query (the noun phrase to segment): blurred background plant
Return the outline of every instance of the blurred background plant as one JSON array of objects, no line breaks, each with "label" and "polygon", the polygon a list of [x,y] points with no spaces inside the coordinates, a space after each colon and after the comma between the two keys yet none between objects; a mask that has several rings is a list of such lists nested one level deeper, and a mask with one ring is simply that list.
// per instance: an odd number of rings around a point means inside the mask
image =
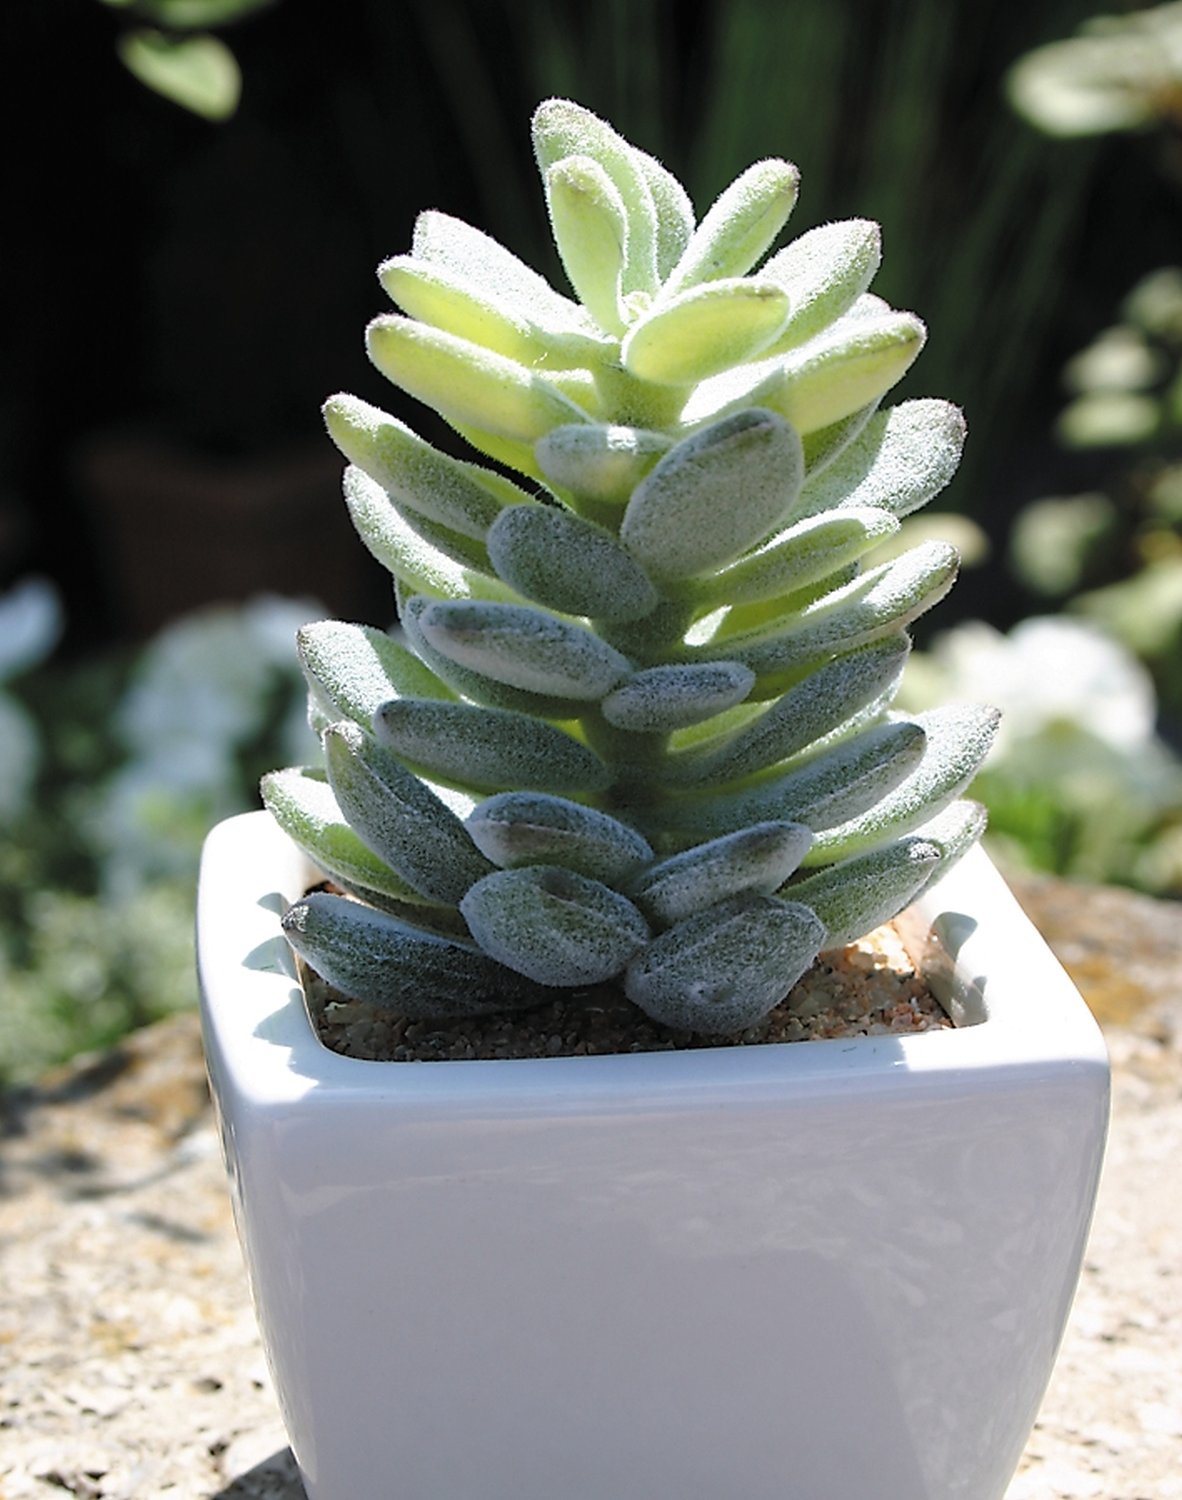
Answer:
[{"label": "blurred background plant", "polygon": [[115,51],[131,75],[157,94],[208,120],[225,120],[235,112],[242,91],[241,71],[228,43],[211,33],[210,28],[229,25],[274,4],[278,0],[100,0],[105,5],[124,12],[132,23],[120,34]]},{"label": "blurred background plant", "polygon": [[324,613],[315,603],[261,597],[240,606],[213,606],[172,623],[142,649],[114,649],[77,661],[45,661],[57,631],[57,600],[45,583],[31,581],[0,599],[0,673],[21,671],[0,700],[0,757],[5,767],[0,825],[0,1085],[26,1079],[75,1051],[108,1045],[130,1029],[195,1002],[191,937],[194,875],[201,839],[214,820],[256,806],[258,777],[281,758],[308,763],[317,749],[306,723],[304,686],[291,649],[296,628]]},{"label": "blurred background plant", "polygon": [[[318,405],[336,387],[388,405],[391,390],[368,366],[355,329],[382,305],[372,267],[408,245],[416,211],[434,205],[480,225],[557,278],[525,127],[540,96],[573,95],[666,159],[702,207],[746,160],[779,153],[799,162],[807,188],[791,230],[852,214],[880,219],[887,244],[881,294],[924,315],[933,337],[900,396],[941,394],[967,408],[972,434],[942,525],[978,559],[951,600],[952,619],[986,618],[996,633],[1057,607],[1107,623],[1155,672],[1166,738],[1178,744],[1178,273],[1144,274],[1178,262],[1178,5],[1129,12],[1086,33],[1088,66],[1062,60],[1096,0],[1004,0],[697,0],[355,0],[339,12],[298,0],[7,0],[7,55],[52,86],[60,129],[42,130],[14,113],[6,159],[8,332],[0,370],[0,588],[34,576],[46,625],[22,657],[10,615],[0,616],[0,728],[7,830],[0,862],[0,1066],[20,1075],[192,997],[188,930],[197,837],[220,812],[255,803],[254,769],[288,761],[290,656],[251,612],[263,591],[321,600],[320,612],[375,622],[391,617],[385,576],[356,543],[339,497],[339,465],[320,429]],[[1025,763],[1043,767],[1037,793],[995,794],[994,823],[1044,866],[1170,889],[1170,858],[1146,852],[1170,827],[1168,774],[1132,793],[1145,834],[1133,843],[1095,835],[1075,793],[1062,792],[1049,740],[1030,732]],[[1002,82],[1017,57],[1012,96],[1089,94],[1093,111],[1073,105],[1074,139],[1055,139],[1004,107]],[[1099,337],[1102,354],[1075,367],[1073,402],[1059,427],[1059,369]],[[1016,632],[989,651],[1012,664],[1039,644]],[[1143,737],[1125,760],[1169,761],[1164,742]],[[1125,439],[1080,447],[1079,431],[1113,433],[1123,402]]]},{"label": "blurred background plant", "polygon": [[[1130,236],[1137,279],[1083,349],[1068,360],[1061,377],[1071,398],[1057,419],[1055,434],[1064,448],[1081,456],[1089,482],[1087,491],[1041,497],[1021,511],[1010,535],[1010,558],[1017,577],[1040,600],[1078,613],[1101,625],[1146,663],[1154,677],[1166,721],[1175,740],[1182,729],[1182,267],[1171,263],[1154,270],[1137,232]],[[1182,2],[1089,19],[1076,35],[1042,46],[1017,62],[1005,79],[1010,101],[1032,124],[1051,136],[1080,138],[1137,132],[1174,200],[1175,237],[1182,203]]]}]

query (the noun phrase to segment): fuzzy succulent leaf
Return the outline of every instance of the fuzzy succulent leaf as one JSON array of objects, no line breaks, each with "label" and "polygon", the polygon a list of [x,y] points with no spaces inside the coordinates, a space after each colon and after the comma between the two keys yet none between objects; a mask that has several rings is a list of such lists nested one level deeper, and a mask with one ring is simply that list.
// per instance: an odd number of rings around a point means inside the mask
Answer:
[{"label": "fuzzy succulent leaf", "polygon": [[543,177],[555,240],[570,283],[603,331],[619,335],[625,327],[622,283],[628,250],[629,224],[625,203],[605,169],[591,157],[574,155],[560,159],[546,170]]},{"label": "fuzzy succulent leaf", "polygon": [[496,576],[483,544],[421,517],[409,518],[399,510],[385,490],[358,467],[351,466],[344,472],[343,493],[352,522],[371,555],[397,579],[408,587],[444,597],[513,597],[512,592]]},{"label": "fuzzy succulent leaf", "polygon": [[811,908],[825,925],[824,949],[840,948],[895,917],[917,896],[941,862],[942,851],[936,842],[913,834],[849,857],[785,888],[782,894]]},{"label": "fuzzy succulent leaf", "polygon": [[652,295],[658,287],[657,259],[658,227],[654,198],[649,183],[653,171],[641,154],[601,118],[571,100],[551,99],[538,106],[531,125],[536,159],[544,178],[553,165],[569,157],[586,157],[597,163],[615,188],[623,206],[627,230],[627,243],[621,283],[623,294],[639,291]]},{"label": "fuzzy succulent leaf", "polygon": [[804,467],[799,438],[788,424],[767,411],[745,409],[677,443],[635,489],[620,526],[620,539],[657,581],[691,577],[730,562],[777,527],[789,512],[803,480]]},{"label": "fuzzy succulent leaf", "polygon": [[854,818],[871,807],[917,768],[926,744],[926,734],[917,723],[905,722],[875,725],[792,768],[752,785],[749,789],[713,796],[682,799],[666,805],[665,814],[673,826],[704,832],[719,832],[764,819],[781,819],[803,823],[816,832]]},{"label": "fuzzy succulent leaf", "polygon": [[923,506],[949,483],[960,460],[966,429],[962,413],[950,403],[929,399],[904,402],[871,418],[857,438],[822,471],[807,478],[800,497],[800,510],[804,515],[874,506],[900,519]]},{"label": "fuzzy succulent leaf", "polygon": [[383,704],[372,719],[376,740],[419,771],[463,787],[485,791],[516,787],[546,791],[591,792],[606,790],[612,780],[609,768],[591,749],[556,726],[529,714],[462,703],[401,698]]},{"label": "fuzzy succulent leaf", "polygon": [[881,401],[877,399],[859,408],[846,417],[820,429],[801,435],[806,467],[806,476],[810,478],[821,472],[854,442],[878,410]]},{"label": "fuzzy succulent leaf", "polygon": [[695,214],[692,202],[681,182],[655,158],[633,146],[633,156],[650,193],[656,217],[656,257],[658,278],[667,278],[681,257],[695,229]]},{"label": "fuzzy succulent leaf", "polygon": [[506,506],[520,506],[531,498],[506,478],[473,464],[455,460],[439,452],[394,417],[349,395],[336,395],[322,408],[329,433],[346,458],[382,486],[394,503],[462,535],[484,542],[489,529]]},{"label": "fuzzy succulent leaf", "polygon": [[542,984],[559,988],[596,984],[615,977],[650,937],[648,925],[634,904],[609,886],[558,866],[530,866],[496,871],[473,885],[459,906],[479,946],[500,963]]},{"label": "fuzzy succulent leaf", "polygon": [[674,300],[659,303],[630,326],[621,348],[623,367],[640,379],[666,385],[686,385],[712,376],[754,357],[772,341],[788,319],[789,297],[776,286],[741,276],[690,287]]},{"label": "fuzzy succulent leaf", "polygon": [[710,719],[744,700],[754,684],[754,673],[740,663],[720,661],[694,665],[671,665],[642,669],[607,696],[599,705],[603,716],[613,727],[638,733],[667,733]]},{"label": "fuzzy succulent leaf", "polygon": [[760,716],[714,747],[709,743],[669,762],[666,775],[673,785],[709,786],[739,780],[757,773],[803,751],[838,728],[869,704],[895,694],[910,647],[906,638],[896,635],[872,646],[829,661],[786,691]]},{"label": "fuzzy succulent leaf", "polygon": [[444,656],[506,685],[542,695],[562,696],[582,702],[597,702],[631,674],[629,661],[588,629],[535,608],[508,604],[441,600],[430,603],[419,615],[418,627],[424,638]]},{"label": "fuzzy succulent leaf", "polygon": [[553,370],[581,368],[603,356],[608,346],[602,335],[568,329],[547,328],[528,311],[498,300],[486,287],[445,266],[431,263],[412,254],[392,257],[378,268],[379,281],[392,300],[407,315],[526,365],[545,365]]},{"label": "fuzzy succulent leaf", "polygon": [[462,1017],[537,1005],[551,998],[545,990],[497,964],[475,946],[423,930],[394,916],[343,897],[316,892],[293,904],[283,916],[283,929],[295,950],[329,983],[352,998],[413,1018]]},{"label": "fuzzy succulent leaf", "polygon": [[802,433],[811,433],[842,420],[883,395],[903,377],[921,350],[927,336],[923,323],[911,313],[889,313],[884,316],[854,320],[817,337],[797,351],[786,356],[766,404],[786,417]]},{"label": "fuzzy succulent leaf", "polygon": [[835,515],[810,516],[796,523],[726,567],[706,575],[676,583],[670,590],[676,597],[691,600],[696,606],[708,608],[719,604],[738,605],[781,598],[828,577],[899,532],[899,521],[882,509],[850,509]]},{"label": "fuzzy succulent leaf", "polygon": [[870,808],[858,816],[819,833],[804,863],[809,865],[826,864],[848,856],[892,836],[913,831],[938,815],[966,788],[982,764],[995,738],[1000,716],[995,709],[975,704],[952,704],[914,716],[926,735],[924,753],[913,772]]},{"label": "fuzzy succulent leaf", "polygon": [[475,845],[499,868],[513,868],[524,865],[558,865],[609,884],[617,884],[654,858],[652,847],[637,830],[600,810],[556,796],[529,792],[504,792],[480,802],[465,822]]},{"label": "fuzzy succulent leaf", "polygon": [[632,621],[651,613],[660,599],[646,572],[609,530],[555,507],[532,505],[503,511],[488,535],[489,556],[500,577],[522,596],[560,612],[615,621]]},{"label": "fuzzy succulent leaf", "polygon": [[262,801],[277,823],[322,871],[350,889],[357,888],[408,903],[421,903],[425,898],[363,843],[346,820],[328,783],[304,768],[289,768],[263,776],[260,786]]},{"label": "fuzzy succulent leaf", "polygon": [[392,698],[404,696],[450,700],[455,696],[421,660],[402,643],[371,627],[328,620],[306,624],[297,633],[297,652],[317,713],[331,723],[347,717],[368,729],[378,708]]},{"label": "fuzzy succulent leaf", "polygon": [[686,917],[708,909],[729,898],[746,892],[770,896],[796,870],[812,842],[812,832],[804,826],[787,822],[762,822],[690,848],[650,866],[630,885],[629,895],[657,928],[667,928]]},{"label": "fuzzy succulent leaf", "polygon": [[420,779],[404,767],[399,760],[351,721],[344,721],[323,733],[328,782],[346,819],[367,847],[427,899],[454,905],[473,882],[489,872],[490,864],[477,850],[460,819]]},{"label": "fuzzy succulent leaf", "polygon": [[824,938],[824,925],[808,907],[771,896],[740,895],[682,920],[645,946],[629,964],[625,974],[625,990],[629,998],[655,1021],[676,1028],[710,1034],[736,1033],[756,1023],[780,1002],[817,956]]},{"label": "fuzzy succulent leaf", "polygon": [[792,348],[817,335],[849,309],[869,285],[881,262],[881,233],[877,223],[856,219],[819,226],[800,236],[768,259],[760,274],[786,291],[792,306],[791,317],[776,342],[773,353]]},{"label": "fuzzy succulent leaf", "polygon": [[797,201],[800,175],[794,164],[771,157],[750,166],[719,195],[693,233],[677,263],[660,289],[662,301],[676,297],[688,288],[725,278],[742,277],[763,258],[785,225]]},{"label": "fuzzy succulent leaf", "polygon": [[456,693],[478,704],[532,714],[544,719],[563,721],[577,718],[586,708],[586,701],[538,693],[514,686],[453,658],[438,650],[421,630],[419,622],[434,601],[429,595],[409,595],[399,592],[399,610],[407,640],[432,671]]},{"label": "fuzzy succulent leaf", "polygon": [[852,649],[898,631],[937,603],[951,589],[960,563],[955,547],[936,540],[919,545],[828,594],[806,608],[786,625],[715,639],[692,653],[702,659],[729,658],[748,665],[758,675],[791,673],[828,654]]},{"label": "fuzzy succulent leaf", "polygon": [[536,323],[549,338],[576,338],[600,347],[606,343],[582,307],[556,290],[544,278],[485,232],[438,210],[426,210],[418,216],[414,227],[411,254],[416,261],[426,262],[479,289],[492,305],[525,324]]},{"label": "fuzzy succulent leaf", "polygon": [[367,348],[372,362],[388,379],[441,413],[448,421],[478,428],[495,436],[531,444],[554,426],[588,419],[588,413],[562,392],[557,383],[521,364],[464,339],[399,315],[380,315],[367,328]]},{"label": "fuzzy succulent leaf", "polygon": [[554,486],[572,491],[577,500],[582,498],[612,506],[624,506],[639,483],[672,444],[666,434],[624,425],[579,424],[555,427],[537,443],[535,453],[542,473]]}]

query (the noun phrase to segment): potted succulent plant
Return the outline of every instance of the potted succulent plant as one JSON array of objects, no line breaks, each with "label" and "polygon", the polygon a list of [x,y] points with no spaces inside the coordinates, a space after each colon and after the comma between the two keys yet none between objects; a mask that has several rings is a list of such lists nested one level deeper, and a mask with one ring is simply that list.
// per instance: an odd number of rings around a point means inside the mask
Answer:
[{"label": "potted succulent plant", "polygon": [[[1094,1197],[1107,1119],[1107,1067],[1095,1024],[974,843],[984,814],[962,798],[996,728],[992,709],[962,704],[912,718],[892,712],[913,621],[952,586],[955,551],[930,542],[879,562],[874,550],[952,477],[964,432],[959,412],[939,400],[878,407],[922,347],[924,326],[867,291],[880,257],[877,227],[863,220],[820,226],[770,255],[797,196],[797,171],[781,160],[756,163],[696,222],[686,192],[662,166],[585,109],[554,99],[536,111],[533,140],[572,301],[478,230],[433,211],[379,277],[402,313],[374,319],[368,345],[378,369],[436,410],[493,466],[446,457],[382,411],[346,395],[327,402],[328,429],[348,459],[344,495],[361,538],[394,575],[400,633],[329,621],[301,631],[299,647],[325,764],[265,778],[266,809],[213,831],[203,864],[198,949],[209,1062],[252,1288],[293,1448],[312,1500],[369,1495],[846,1497],[1000,1497],[1033,1421],[1075,1286]],[[433,1024],[621,992],[671,1039],[664,1051],[420,1063],[362,1061],[327,1049],[315,1034],[288,947],[345,997]],[[921,1037],[865,1036],[805,1045],[674,1046],[679,1039],[751,1037],[813,962],[907,909],[911,943],[957,1026]]]}]

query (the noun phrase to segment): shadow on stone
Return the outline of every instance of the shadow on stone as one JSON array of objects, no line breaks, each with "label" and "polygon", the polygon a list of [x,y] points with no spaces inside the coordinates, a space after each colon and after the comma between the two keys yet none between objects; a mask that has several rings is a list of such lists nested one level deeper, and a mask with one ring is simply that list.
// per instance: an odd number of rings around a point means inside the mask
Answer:
[{"label": "shadow on stone", "polygon": [[290,1449],[286,1448],[277,1451],[266,1459],[232,1480],[227,1486],[211,1496],[209,1500],[306,1500],[306,1492]]}]

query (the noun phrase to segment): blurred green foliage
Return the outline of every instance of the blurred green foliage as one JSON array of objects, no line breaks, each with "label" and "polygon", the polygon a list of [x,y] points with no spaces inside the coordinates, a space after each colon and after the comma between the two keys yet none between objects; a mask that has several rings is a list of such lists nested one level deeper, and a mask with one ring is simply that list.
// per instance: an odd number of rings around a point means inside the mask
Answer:
[{"label": "blurred green foliage", "polygon": [[0,870],[0,1085],[22,1081],[78,1051],[109,1045],[129,1030],[196,1001],[191,929],[199,844],[217,819],[258,805],[257,778],[276,763],[310,759],[317,749],[305,722],[304,690],[293,650],[297,625],[320,613],[316,606],[262,598],[240,608],[215,607],[176,622],[141,651],[109,650],[80,663],[48,663],[14,678],[7,691],[33,737],[37,763],[22,796],[3,808]]},{"label": "blurred green foliage", "polygon": [[274,4],[277,0],[100,0],[110,8],[125,12],[135,23],[120,35],[116,49],[121,61],[138,80],[157,93],[193,113],[214,121],[227,120],[238,107],[242,84],[240,69],[230,46],[205,28],[231,24]]},{"label": "blurred green foliage", "polygon": [[[1097,486],[1083,493],[1045,497],[1029,504],[1016,519],[1009,542],[1013,571],[1030,591],[1100,625],[1150,667],[1167,721],[1182,727],[1182,268],[1172,264],[1142,275],[1117,308],[1115,317],[1065,367],[1062,380],[1071,397],[1058,418],[1056,434],[1064,448],[1091,455]],[[1011,101],[1040,129],[1060,135],[1155,129],[1171,144],[1182,116],[1182,3],[1172,3],[1088,22],[1080,35],[1040,49],[1018,62],[1007,79]],[[1167,180],[1175,180],[1169,154],[1164,156]]]},{"label": "blurred green foliage", "polygon": [[1162,896],[1182,896],[1182,761],[1156,731],[1157,704],[1151,675],[1132,653],[1093,623],[1064,617],[1032,617],[1004,634],[981,621],[967,622],[935,638],[928,651],[914,655],[908,667],[904,695],[908,708],[921,709],[951,697],[990,702],[1002,710],[1002,726],[986,766],[974,781],[971,793],[990,809],[988,844],[1004,861],[1084,881],[1126,884]]}]

